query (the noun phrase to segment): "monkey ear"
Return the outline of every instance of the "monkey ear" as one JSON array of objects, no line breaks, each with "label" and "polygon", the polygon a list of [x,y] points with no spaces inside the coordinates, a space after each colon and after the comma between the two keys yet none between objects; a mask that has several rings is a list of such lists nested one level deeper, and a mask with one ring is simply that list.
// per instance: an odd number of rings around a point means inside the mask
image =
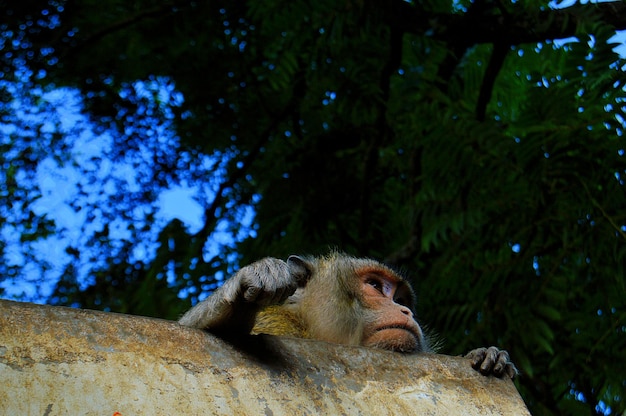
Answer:
[{"label": "monkey ear", "polygon": [[295,255],[291,255],[287,260],[287,264],[289,268],[291,275],[295,277],[300,287],[304,287],[313,273],[313,265],[301,257]]}]

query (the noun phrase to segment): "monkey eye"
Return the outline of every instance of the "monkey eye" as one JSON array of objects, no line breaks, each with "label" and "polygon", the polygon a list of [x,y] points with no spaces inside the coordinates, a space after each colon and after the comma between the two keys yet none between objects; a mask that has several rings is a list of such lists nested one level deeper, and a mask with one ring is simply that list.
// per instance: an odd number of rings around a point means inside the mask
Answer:
[{"label": "monkey eye", "polygon": [[374,278],[370,278],[366,280],[366,284],[370,285],[371,286],[375,289],[381,293],[383,293],[383,283],[378,279]]}]

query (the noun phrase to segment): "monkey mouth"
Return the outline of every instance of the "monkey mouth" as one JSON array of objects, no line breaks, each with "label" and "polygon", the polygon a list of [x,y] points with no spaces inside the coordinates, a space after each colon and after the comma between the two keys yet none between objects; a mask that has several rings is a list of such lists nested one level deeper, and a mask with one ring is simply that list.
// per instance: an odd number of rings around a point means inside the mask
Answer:
[{"label": "monkey mouth", "polygon": [[423,343],[421,333],[411,326],[400,324],[395,325],[386,325],[376,329],[376,333],[383,337],[384,331],[389,331],[400,330],[405,334],[401,335],[398,332],[380,346],[385,349],[393,351],[406,352],[412,352],[423,351]]},{"label": "monkey mouth", "polygon": [[[371,345],[377,347],[393,351],[409,353],[421,351],[423,350],[423,345],[421,337],[412,327],[405,325],[400,324],[396,325],[388,325],[377,328],[370,338]],[[399,330],[403,332],[389,333],[384,333],[387,331],[394,331]]]},{"label": "monkey mouth", "polygon": [[379,331],[398,329],[404,330],[409,332],[416,336],[415,331],[414,331],[409,327],[405,325],[386,325],[388,326],[383,326],[376,329],[376,332],[381,332]]},{"label": "monkey mouth", "polygon": [[403,331],[408,333],[415,339],[418,344],[420,344],[420,334],[415,331],[412,327],[404,325],[398,324],[400,325],[391,325],[383,326],[377,329],[376,329],[375,333],[380,333],[384,331],[402,330]]}]

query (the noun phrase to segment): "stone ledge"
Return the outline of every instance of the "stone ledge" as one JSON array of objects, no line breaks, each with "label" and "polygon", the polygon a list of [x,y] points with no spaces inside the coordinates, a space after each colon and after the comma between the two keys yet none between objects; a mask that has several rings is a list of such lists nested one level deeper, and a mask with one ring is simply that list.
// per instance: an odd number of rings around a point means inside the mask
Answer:
[{"label": "stone ledge", "polygon": [[409,355],[359,347],[351,347],[306,340],[267,336],[248,336],[227,342],[202,331],[181,327],[175,322],[142,317],[0,300],[0,415],[112,415],[118,411],[122,416],[139,415],[262,414],[285,415],[316,414],[339,415],[385,415],[408,414],[433,415],[530,415],[511,381],[482,376],[471,368],[466,359],[432,354]]}]

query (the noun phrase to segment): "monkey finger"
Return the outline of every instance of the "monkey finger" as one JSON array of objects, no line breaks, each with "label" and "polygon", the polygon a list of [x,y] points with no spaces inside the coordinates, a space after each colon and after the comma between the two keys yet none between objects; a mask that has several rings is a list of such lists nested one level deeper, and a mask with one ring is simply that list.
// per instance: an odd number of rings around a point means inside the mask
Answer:
[{"label": "monkey finger", "polygon": [[478,348],[469,352],[469,353],[465,356],[471,360],[471,364],[473,368],[479,371],[483,374],[487,375],[493,372],[495,373],[495,367],[498,362],[500,350],[496,347],[482,348]]},{"label": "monkey finger", "polygon": [[496,364],[498,357],[499,352],[500,352],[497,348],[492,346],[486,350],[484,359],[480,367],[481,373],[485,374],[489,374],[493,369]]},{"label": "monkey finger", "polygon": [[469,352],[465,357],[469,359],[473,368],[479,371],[484,375],[493,374],[498,377],[504,376],[505,374],[512,379],[520,373],[510,359],[508,352],[504,350],[500,350],[496,347],[491,347],[489,348],[478,348]]},{"label": "monkey finger", "polygon": [[267,295],[268,295],[264,303],[266,305],[270,305],[279,304],[283,302],[286,297],[287,289],[285,286],[277,286],[272,292],[268,292]]},{"label": "monkey finger", "polygon": [[484,361],[487,349],[483,347],[472,350],[467,355],[466,353],[465,357],[470,359],[471,364],[474,369],[479,369],[483,361]]},{"label": "monkey finger", "polygon": [[296,288],[295,282],[282,282],[275,282],[271,285],[267,285],[262,288],[256,297],[255,302],[261,306],[265,306],[281,304],[290,296],[295,292]]},{"label": "monkey finger", "polygon": [[506,366],[505,367],[504,373],[512,379],[513,379],[519,374],[519,370],[516,367],[512,362],[508,362]]},{"label": "monkey finger", "polygon": [[500,376],[502,375],[509,361],[509,356],[507,351],[499,351],[496,358],[495,364],[493,368],[493,371],[495,375]]},{"label": "monkey finger", "polygon": [[494,374],[499,377],[501,377],[506,374],[508,376],[512,379],[518,374],[518,371],[514,364],[511,362],[510,357],[507,351],[500,351],[498,356],[498,360],[494,368]]},{"label": "monkey finger", "polygon": [[261,292],[261,288],[258,286],[249,286],[244,290],[243,297],[246,302],[256,302]]}]

